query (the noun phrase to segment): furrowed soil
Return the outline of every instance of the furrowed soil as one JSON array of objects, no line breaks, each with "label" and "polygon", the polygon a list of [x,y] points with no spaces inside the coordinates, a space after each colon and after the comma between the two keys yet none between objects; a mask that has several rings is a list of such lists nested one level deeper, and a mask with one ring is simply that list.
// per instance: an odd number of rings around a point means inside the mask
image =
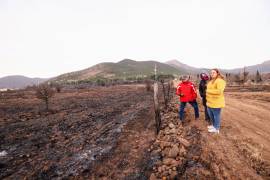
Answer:
[{"label": "furrowed soil", "polygon": [[66,90],[55,96],[51,102],[51,112],[43,112],[44,105],[37,99],[32,91],[9,92],[1,94],[0,109],[0,152],[7,151],[7,155],[0,155],[0,179],[135,179],[270,179],[270,108],[269,104],[270,92],[245,91],[241,92],[236,89],[228,89],[225,96],[226,106],[222,111],[222,116],[220,134],[210,134],[207,130],[208,123],[204,119],[204,110],[199,97],[200,116],[199,120],[195,120],[193,110],[189,104],[186,108],[185,121],[181,124],[178,118],[178,97],[174,96],[170,102],[167,109],[161,107],[162,128],[158,135],[155,134],[153,102],[153,92],[147,92],[143,86],[129,85],[76,90]]}]

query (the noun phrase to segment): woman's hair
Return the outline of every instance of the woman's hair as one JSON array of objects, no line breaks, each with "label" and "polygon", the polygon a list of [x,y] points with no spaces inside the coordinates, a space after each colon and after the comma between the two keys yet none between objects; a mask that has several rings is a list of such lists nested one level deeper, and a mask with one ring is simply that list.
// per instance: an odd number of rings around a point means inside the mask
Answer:
[{"label": "woman's hair", "polygon": [[222,75],[220,71],[216,68],[211,69],[214,71],[216,71],[217,75],[217,76],[214,80],[210,75],[210,79],[214,81],[211,83],[214,83],[217,78],[221,78],[221,79],[225,80],[224,76]]}]

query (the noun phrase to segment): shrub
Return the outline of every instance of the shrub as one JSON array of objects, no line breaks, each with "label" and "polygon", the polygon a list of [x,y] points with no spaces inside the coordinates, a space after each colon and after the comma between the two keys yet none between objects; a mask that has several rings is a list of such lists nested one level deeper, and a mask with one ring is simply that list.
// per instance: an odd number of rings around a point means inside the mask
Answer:
[{"label": "shrub", "polygon": [[36,97],[39,99],[43,100],[45,103],[46,107],[46,111],[50,110],[49,109],[49,101],[53,96],[55,93],[54,89],[48,85],[47,84],[43,84],[36,87]]}]

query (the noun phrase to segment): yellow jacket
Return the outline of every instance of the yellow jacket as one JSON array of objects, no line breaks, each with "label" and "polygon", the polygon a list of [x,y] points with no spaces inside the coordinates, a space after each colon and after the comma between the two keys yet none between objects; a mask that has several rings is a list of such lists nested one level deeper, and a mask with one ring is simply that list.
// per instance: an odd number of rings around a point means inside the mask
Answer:
[{"label": "yellow jacket", "polygon": [[211,108],[221,108],[225,107],[224,91],[226,84],[225,80],[221,79],[222,78],[217,78],[213,84],[212,82],[214,81],[212,80],[207,84],[206,97],[207,102],[207,106]]}]

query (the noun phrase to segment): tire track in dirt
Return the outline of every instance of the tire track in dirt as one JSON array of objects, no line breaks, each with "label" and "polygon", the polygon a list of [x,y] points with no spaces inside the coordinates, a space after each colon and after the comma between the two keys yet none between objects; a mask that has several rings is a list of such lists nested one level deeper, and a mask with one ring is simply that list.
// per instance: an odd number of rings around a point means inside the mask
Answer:
[{"label": "tire track in dirt", "polygon": [[[270,126],[270,106],[265,106],[266,102],[262,100],[263,96],[270,97],[270,93],[261,93],[260,99],[254,98],[257,92],[253,93],[249,92],[247,97],[245,93],[238,93],[238,96],[231,97],[230,94],[226,96],[227,107],[224,110],[223,116],[224,132],[226,138],[230,140],[238,149],[247,160],[248,158],[248,164],[254,169],[263,177],[270,179],[270,136],[269,132]],[[253,99],[247,99],[250,95]]]}]

